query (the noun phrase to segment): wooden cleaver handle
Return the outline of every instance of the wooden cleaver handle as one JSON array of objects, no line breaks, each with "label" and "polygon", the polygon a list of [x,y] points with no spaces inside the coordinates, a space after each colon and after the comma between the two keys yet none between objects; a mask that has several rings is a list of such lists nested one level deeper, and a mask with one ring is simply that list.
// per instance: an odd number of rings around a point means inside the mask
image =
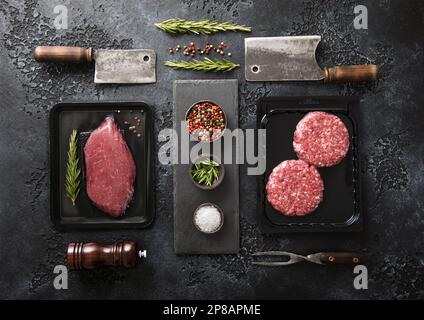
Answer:
[{"label": "wooden cleaver handle", "polygon": [[347,252],[324,252],[320,254],[319,258],[322,263],[331,265],[334,264],[340,264],[355,265],[362,264],[364,259],[361,255],[355,253]]},{"label": "wooden cleaver handle", "polygon": [[372,64],[365,65],[357,65],[339,66],[328,68],[324,68],[324,82],[355,82],[374,81],[377,79],[378,67]]},{"label": "wooden cleaver handle", "polygon": [[67,63],[92,63],[93,59],[93,48],[87,48],[89,49],[78,47],[56,46],[37,46],[34,52],[34,57],[36,61],[41,62]]}]

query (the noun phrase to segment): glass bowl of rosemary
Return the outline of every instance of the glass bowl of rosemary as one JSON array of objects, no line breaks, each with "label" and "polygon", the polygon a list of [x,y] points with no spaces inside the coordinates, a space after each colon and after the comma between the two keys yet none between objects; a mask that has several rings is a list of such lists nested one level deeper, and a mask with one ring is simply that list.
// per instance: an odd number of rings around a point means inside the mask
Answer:
[{"label": "glass bowl of rosemary", "polygon": [[217,140],[222,137],[227,125],[226,116],[221,106],[211,101],[203,100],[193,104],[186,112],[186,117],[187,129],[190,135],[195,138],[195,140],[202,142],[212,142]]},{"label": "glass bowl of rosemary", "polygon": [[224,178],[225,173],[225,169],[224,165],[217,160],[214,156],[207,154],[198,157],[193,163],[190,167],[189,173],[192,181],[197,187],[203,190],[212,190],[218,187],[222,182]]}]

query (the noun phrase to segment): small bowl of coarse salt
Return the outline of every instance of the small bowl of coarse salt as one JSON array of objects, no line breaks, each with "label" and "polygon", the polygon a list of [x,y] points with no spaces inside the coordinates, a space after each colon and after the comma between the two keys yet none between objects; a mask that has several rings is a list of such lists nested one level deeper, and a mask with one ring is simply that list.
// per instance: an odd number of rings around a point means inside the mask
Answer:
[{"label": "small bowl of coarse salt", "polygon": [[200,232],[208,234],[212,234],[218,232],[222,228],[224,221],[224,215],[222,210],[217,205],[210,203],[204,203],[196,209],[194,213],[193,220],[195,226]]}]

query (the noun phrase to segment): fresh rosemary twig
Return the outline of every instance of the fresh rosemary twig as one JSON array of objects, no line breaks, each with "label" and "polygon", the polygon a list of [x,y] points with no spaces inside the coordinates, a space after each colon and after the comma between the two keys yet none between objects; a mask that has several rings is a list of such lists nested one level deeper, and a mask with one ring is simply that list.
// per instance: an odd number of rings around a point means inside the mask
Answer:
[{"label": "fresh rosemary twig", "polygon": [[221,60],[215,59],[210,59],[205,56],[204,60],[198,60],[194,59],[190,61],[178,61],[180,62],[165,61],[165,66],[177,69],[185,69],[197,71],[212,72],[210,71],[217,72],[226,72],[231,71],[235,69],[240,66],[240,65],[226,59]]},{"label": "fresh rosemary twig", "polygon": [[80,190],[80,175],[81,171],[78,165],[79,161],[77,154],[77,130],[74,129],[71,134],[69,140],[69,149],[67,154],[68,158],[66,170],[66,178],[65,185],[67,197],[71,200],[74,206]]},{"label": "fresh rosemary twig", "polygon": [[216,162],[212,160],[206,159],[208,160],[203,160],[195,164],[195,167],[191,172],[193,178],[197,183],[202,184],[208,186],[212,186],[213,183],[217,180],[218,180],[220,173],[220,165]]},{"label": "fresh rosemary twig", "polygon": [[198,34],[208,35],[214,33],[221,31],[234,31],[251,32],[251,27],[243,25],[236,24],[225,22],[212,21],[208,19],[202,19],[197,21],[193,21],[182,19],[172,19],[166,20],[160,23],[156,23],[155,26],[160,29],[173,35],[185,33]]}]

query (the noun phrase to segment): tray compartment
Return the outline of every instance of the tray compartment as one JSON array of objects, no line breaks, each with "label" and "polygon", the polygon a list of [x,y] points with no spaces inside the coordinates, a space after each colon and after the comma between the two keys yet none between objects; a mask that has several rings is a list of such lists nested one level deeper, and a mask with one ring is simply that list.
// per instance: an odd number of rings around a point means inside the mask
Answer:
[{"label": "tray compartment", "polygon": [[[51,200],[51,218],[55,226],[60,229],[107,228],[140,228],[147,227],[154,219],[152,184],[153,179],[151,134],[152,130],[152,115],[148,105],[141,102],[104,102],[100,103],[61,103],[54,106],[50,114],[50,133],[51,189],[50,194]],[[115,118],[119,128],[133,155],[136,166],[136,178],[134,195],[131,204],[121,218],[112,218],[94,206],[87,195],[85,185],[85,168],[83,148],[89,133],[98,127],[105,117],[112,114]],[[82,173],[81,188],[77,204],[74,208],[66,195],[64,188],[64,182],[66,170],[68,143],[69,135],[74,127],[78,132],[78,154]],[[142,119],[138,129],[142,137],[138,137],[126,129],[125,120],[132,120],[134,116],[138,116]]]},{"label": "tray compartment", "polygon": [[[362,227],[362,219],[360,207],[360,189],[358,159],[358,150],[356,112],[360,101],[356,98],[334,97],[314,97],[310,98],[300,97],[263,98],[258,104],[258,128],[266,129],[267,146],[266,151],[266,172],[258,178],[258,210],[262,217],[262,224],[268,232],[322,232],[345,231],[360,231]],[[324,182],[324,200],[312,214],[301,217],[291,217],[285,216],[273,209],[266,199],[265,188],[269,176],[273,168],[283,161],[297,158],[292,145],[295,128],[297,124],[304,115],[312,111],[323,111],[335,114],[344,122],[348,129],[350,137],[350,147],[346,158],[338,165],[327,168],[318,168]]]}]

